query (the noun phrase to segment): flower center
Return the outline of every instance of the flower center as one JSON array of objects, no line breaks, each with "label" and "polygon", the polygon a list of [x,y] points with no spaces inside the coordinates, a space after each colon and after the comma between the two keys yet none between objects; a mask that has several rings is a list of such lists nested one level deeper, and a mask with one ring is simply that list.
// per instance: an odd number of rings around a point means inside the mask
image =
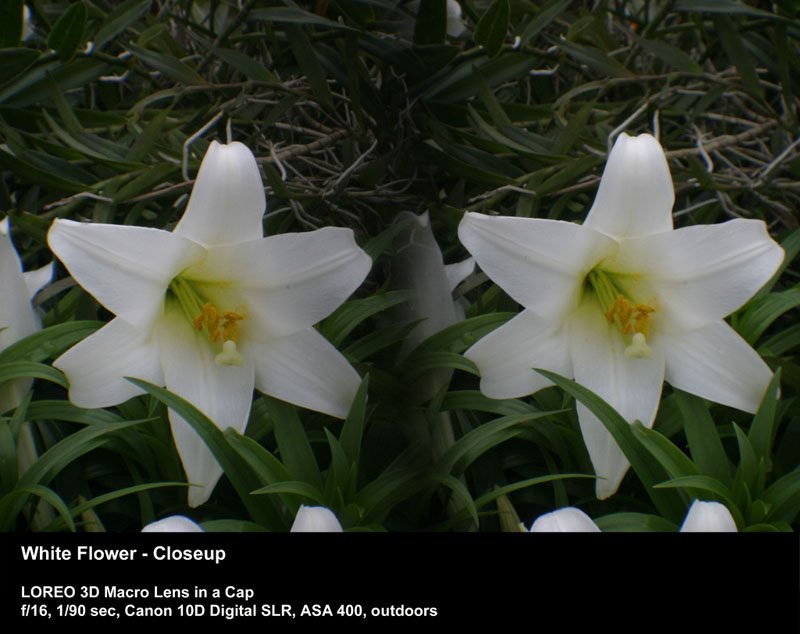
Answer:
[{"label": "flower center", "polygon": [[625,350],[626,357],[635,358],[651,358],[654,354],[646,342],[649,335],[650,321],[650,316],[657,309],[649,304],[635,303],[609,274],[599,269],[593,269],[587,276],[587,281],[594,291],[604,312],[604,316],[610,323],[614,324],[629,344]]},{"label": "flower center", "polygon": [[224,311],[220,313],[213,303],[203,296],[190,281],[178,276],[171,281],[168,290],[177,300],[184,314],[195,330],[205,335],[216,352],[215,362],[220,365],[243,365],[244,359],[237,349],[238,337],[238,322],[246,318],[242,314],[232,311]]}]

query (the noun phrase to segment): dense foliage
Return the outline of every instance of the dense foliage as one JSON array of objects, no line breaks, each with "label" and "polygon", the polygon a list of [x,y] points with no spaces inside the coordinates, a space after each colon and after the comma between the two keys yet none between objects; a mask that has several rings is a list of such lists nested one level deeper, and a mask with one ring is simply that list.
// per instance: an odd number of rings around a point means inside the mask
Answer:
[{"label": "dense foliage", "polygon": [[[329,506],[348,530],[512,530],[559,506],[580,506],[605,530],[676,530],[694,498],[720,501],[730,509],[740,530],[791,530],[800,513],[800,340],[798,266],[800,15],[794,2],[520,0],[462,1],[464,33],[449,36],[445,0],[423,0],[412,10],[389,0],[324,0],[301,6],[290,0],[28,2],[32,32],[23,40],[22,0],[4,0],[0,14],[0,204],[26,271],[53,261],[45,236],[55,217],[171,229],[182,215],[198,166],[211,140],[241,141],[255,153],[264,177],[268,204],[264,225],[266,235],[331,226],[350,227],[374,264],[363,286],[317,329],[352,361],[364,381],[345,422],[256,393],[246,433],[222,432],[193,408],[158,386],[115,408],[85,411],[67,401],[67,379],[49,363],[112,317],[57,264],[54,281],[35,297],[45,329],[0,352],[0,381],[36,377],[26,399],[0,419],[0,530],[135,530],[166,515],[187,514],[209,530],[288,530],[300,504]],[[512,317],[520,307],[478,270],[454,291],[466,308],[466,319],[425,340],[410,353],[402,346],[414,325],[395,318],[409,294],[397,286],[395,262],[401,212],[428,213],[446,263],[468,257],[455,232],[465,210],[582,222],[594,197],[608,150],[620,131],[655,133],[666,151],[676,190],[675,226],[715,223],[738,217],[763,219],[787,255],[772,282],[727,320],[776,372],[756,417],[665,387],[654,429],[630,424],[568,379],[524,399],[492,400],[480,394],[476,367],[462,355],[471,344]],[[210,501],[194,510],[186,506],[186,481],[167,421],[167,405],[184,414],[226,470]],[[593,471],[577,423],[575,398],[594,408],[633,464],[616,496],[596,500]],[[454,437],[443,446],[437,436],[449,426]]]}]

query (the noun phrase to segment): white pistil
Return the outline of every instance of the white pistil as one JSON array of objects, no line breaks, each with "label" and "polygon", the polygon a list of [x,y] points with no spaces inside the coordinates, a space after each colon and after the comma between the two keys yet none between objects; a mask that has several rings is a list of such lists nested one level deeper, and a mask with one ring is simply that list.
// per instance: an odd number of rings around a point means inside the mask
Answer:
[{"label": "white pistil", "polygon": [[238,351],[236,344],[232,339],[224,342],[223,347],[223,351],[216,355],[215,359],[215,363],[222,366],[226,366],[230,365],[241,366],[244,364],[244,360],[242,356]]},{"label": "white pistil", "polygon": [[632,343],[630,346],[626,347],[624,352],[627,357],[632,358],[653,358],[653,351],[647,344],[645,335],[638,332],[632,336]]}]

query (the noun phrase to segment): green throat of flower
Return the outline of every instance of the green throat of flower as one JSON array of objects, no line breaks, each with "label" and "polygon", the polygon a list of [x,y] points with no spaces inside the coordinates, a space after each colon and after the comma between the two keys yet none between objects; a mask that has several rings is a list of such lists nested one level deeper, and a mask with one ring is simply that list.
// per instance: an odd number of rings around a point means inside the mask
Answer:
[{"label": "green throat of flower", "polygon": [[178,276],[171,281],[168,288],[168,293],[176,299],[184,315],[195,330],[203,334],[216,352],[215,361],[218,365],[231,365],[242,366],[244,361],[237,348],[238,336],[238,322],[245,318],[242,314],[231,311],[220,312],[212,303],[202,296],[190,281]]},{"label": "green throat of flower", "polygon": [[629,345],[625,349],[625,355],[631,358],[652,358],[653,352],[646,342],[649,335],[651,313],[655,312],[656,308],[650,305],[633,302],[619,286],[611,275],[599,269],[593,269],[587,276],[586,281],[596,295],[604,313],[605,318],[618,329]]}]

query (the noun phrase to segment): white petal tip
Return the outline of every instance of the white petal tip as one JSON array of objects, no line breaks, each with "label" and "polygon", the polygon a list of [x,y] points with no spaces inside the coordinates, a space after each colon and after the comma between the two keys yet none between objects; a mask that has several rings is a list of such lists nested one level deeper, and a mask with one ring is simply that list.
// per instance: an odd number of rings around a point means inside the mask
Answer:
[{"label": "white petal tip", "polygon": [[682,526],[679,532],[737,532],[737,528],[734,520],[730,512],[725,505],[717,502],[708,502],[695,500],[689,510]]},{"label": "white petal tip", "polygon": [[298,511],[290,532],[343,532],[343,529],[335,515],[329,508],[319,506],[311,507],[302,505]]},{"label": "white petal tip", "polygon": [[566,507],[541,516],[535,521],[531,527],[530,532],[601,532],[599,528],[588,515],[579,509],[572,507]]},{"label": "white petal tip", "polygon": [[141,532],[205,532],[199,525],[187,517],[180,515],[175,515],[150,523],[143,528]]}]

